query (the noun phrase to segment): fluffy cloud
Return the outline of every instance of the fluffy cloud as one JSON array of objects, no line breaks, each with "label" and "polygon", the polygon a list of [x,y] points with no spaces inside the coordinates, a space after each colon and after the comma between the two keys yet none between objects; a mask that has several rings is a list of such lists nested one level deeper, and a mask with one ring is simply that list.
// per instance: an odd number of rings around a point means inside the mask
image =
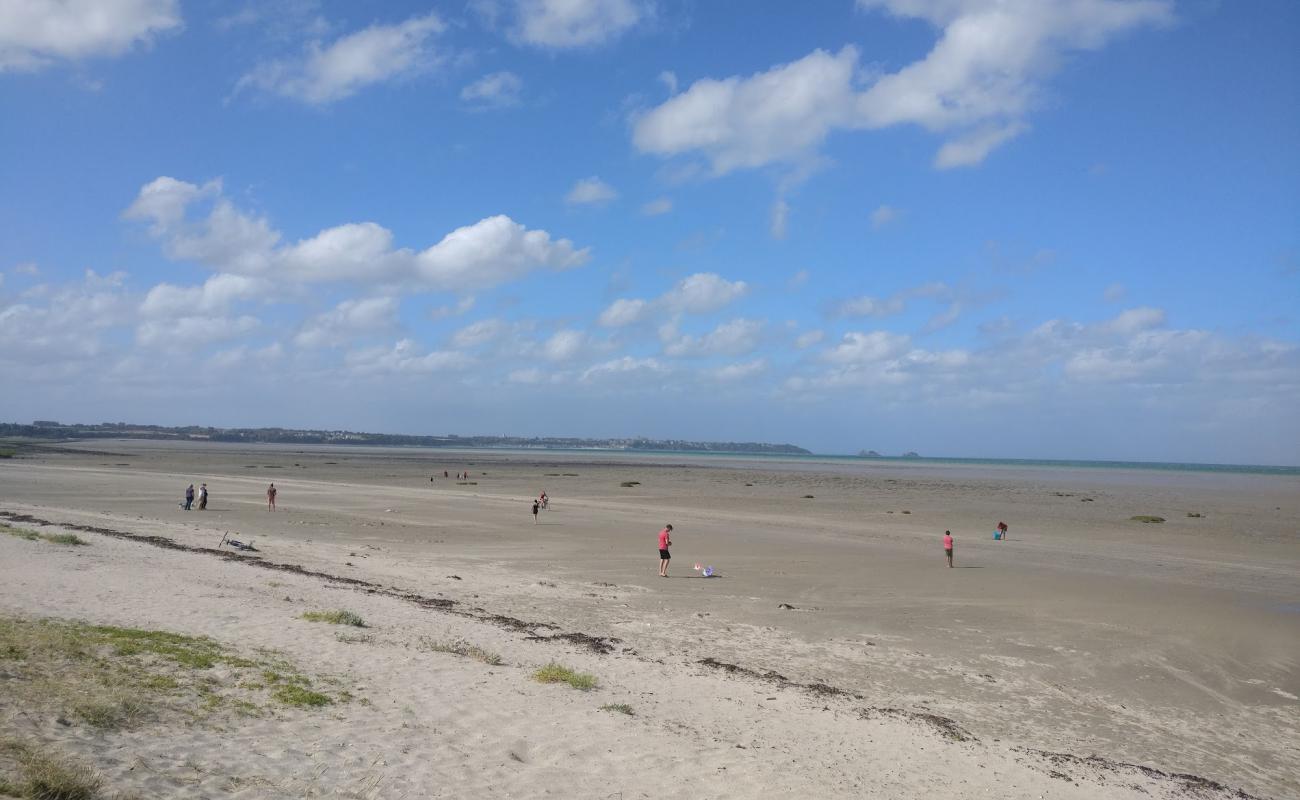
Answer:
[{"label": "fluffy cloud", "polygon": [[48,65],[57,59],[74,60],[92,57],[121,55],[138,43],[148,45],[157,34],[178,29],[182,26],[177,0],[7,0],[0,4],[0,71],[37,69]]},{"label": "fluffy cloud", "polygon": [[351,351],[344,358],[345,365],[354,373],[360,375],[372,375],[384,373],[399,374],[422,374],[455,371],[466,369],[475,363],[473,358],[465,354],[453,351],[436,351],[422,352],[420,346],[412,340],[404,339],[397,342],[390,348],[380,347]]},{"label": "fluffy cloud", "polygon": [[718,355],[740,356],[752,352],[758,347],[764,327],[762,321],[743,319],[736,319],[718,325],[714,330],[701,336],[676,335],[674,327],[670,326],[665,330],[664,354],[673,357],[702,357]]},{"label": "fluffy cloud", "polygon": [[590,382],[615,376],[638,375],[658,376],[669,372],[668,367],[656,359],[652,358],[636,358],[629,356],[622,357],[599,363],[585,370],[580,376],[580,380],[584,382]]},{"label": "fluffy cloud", "polygon": [[544,342],[541,348],[541,355],[549,361],[558,362],[569,361],[579,355],[585,348],[588,342],[586,334],[576,330],[561,330],[554,334]]},{"label": "fluffy cloud", "polygon": [[198,349],[210,343],[234,339],[256,330],[260,324],[259,320],[249,315],[235,317],[220,315],[193,315],[142,321],[136,330],[136,342],[143,347],[163,349],[178,352]]},{"label": "fluffy cloud", "polygon": [[681,280],[668,291],[653,301],[625,298],[616,300],[598,316],[598,324],[607,327],[621,327],[645,321],[658,312],[672,316],[685,313],[700,314],[719,310],[748,292],[749,286],[743,281],[729,281],[714,273],[697,273]]},{"label": "fluffy cloud", "polygon": [[768,365],[765,359],[761,358],[746,362],[729,364],[709,373],[710,377],[723,382],[737,382],[756,377],[767,371]]},{"label": "fluffy cloud", "polygon": [[327,45],[319,41],[311,41],[297,58],[262,63],[241,78],[236,85],[236,92],[246,88],[258,89],[315,105],[323,105],[346,98],[369,86],[427,70],[438,61],[429,43],[430,38],[443,31],[446,26],[436,14],[431,13],[393,25],[374,25],[342,37]]},{"label": "fluffy cloud", "polygon": [[665,156],[699,152],[709,160],[716,174],[774,163],[808,163],[826,137],[836,130],[877,129],[909,123],[951,137],[936,154],[935,167],[946,168],[979,163],[995,148],[1023,131],[1041,85],[1067,53],[1100,48],[1111,38],[1139,27],[1167,22],[1173,15],[1169,0],[857,0],[860,8],[928,22],[939,30],[937,43],[924,58],[868,83],[857,49],[849,45],[834,54],[818,49],[800,59],[751,76],[701,80],[635,120],[633,142],[640,151]]},{"label": "fluffy cloud", "polygon": [[565,198],[566,202],[573,205],[585,204],[590,205],[598,205],[606,203],[617,197],[617,193],[613,188],[596,176],[592,176],[577,181]]},{"label": "fluffy cloud", "polygon": [[461,99],[479,108],[502,108],[518,105],[522,88],[522,80],[514,73],[507,71],[501,71],[485,75],[462,89],[460,95]]},{"label": "fluffy cloud", "polygon": [[82,282],[35,293],[7,306],[0,297],[0,361],[31,366],[49,362],[77,363],[105,352],[104,333],[112,328],[129,324],[134,320],[137,301],[120,289],[121,275],[102,277],[88,270]]},{"label": "fluffy cloud", "polygon": [[[587,249],[575,249],[568,239],[553,240],[546,231],[531,230],[505,216],[490,217],[452,231],[438,243],[420,252],[394,248],[392,232],[373,222],[350,223],[330,228],[292,244],[280,244],[281,236],[265,219],[247,216],[221,195],[220,182],[198,186],[163,176],[142,188],[134,203],[123,213],[126,218],[148,222],[150,233],[163,242],[164,252],[173,260],[194,261],[219,271],[240,275],[306,283],[341,281],[406,284],[437,290],[470,291],[489,288],[523,277],[536,269],[564,270],[585,264],[590,254]],[[192,220],[189,213],[196,203],[209,200],[214,204],[208,214]]]},{"label": "fluffy cloud", "polygon": [[698,314],[718,310],[747,293],[749,286],[743,281],[729,281],[714,273],[696,273],[682,280],[671,290],[662,297],[660,302],[670,310]]},{"label": "fluffy cloud", "polygon": [[333,309],[309,319],[295,337],[295,342],[299,347],[313,348],[346,344],[359,337],[390,329],[396,325],[398,301],[391,297],[374,297],[343,301]]},{"label": "fluffy cloud", "polygon": [[613,40],[634,26],[646,16],[649,7],[639,0],[517,0],[515,25],[512,31],[513,38],[522,43],[545,48],[569,48],[598,45]]},{"label": "fluffy cloud", "polygon": [[216,274],[199,286],[181,287],[165,283],[158,284],[149,291],[140,307],[141,314],[148,318],[171,318],[196,314],[224,313],[234,301],[252,298],[267,290],[268,284],[265,280],[230,274]]}]

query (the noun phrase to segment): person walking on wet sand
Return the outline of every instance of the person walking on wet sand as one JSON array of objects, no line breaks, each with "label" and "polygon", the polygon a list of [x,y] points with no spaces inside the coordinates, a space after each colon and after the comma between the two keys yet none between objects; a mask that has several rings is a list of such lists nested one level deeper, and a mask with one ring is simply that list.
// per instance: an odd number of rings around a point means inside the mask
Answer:
[{"label": "person walking on wet sand", "polygon": [[540,505],[540,501],[534,499],[532,506],[532,514],[535,525],[538,520],[538,516]]},{"label": "person walking on wet sand", "polygon": [[660,577],[668,577],[667,572],[671,556],[670,554],[672,525],[668,524],[665,528],[660,531],[658,539],[659,544],[660,566],[659,573]]},{"label": "person walking on wet sand", "polygon": [[205,482],[200,487],[198,494],[199,504],[198,506],[199,510],[205,510],[208,502],[208,490]]},{"label": "person walking on wet sand", "polygon": [[193,484],[190,484],[185,492],[185,502],[183,508],[187,511],[191,510],[195,495],[195,490]]},{"label": "person walking on wet sand", "polygon": [[276,502],[277,490],[273,482],[269,486],[266,493],[268,511],[276,511]]},{"label": "person walking on wet sand", "polygon": [[949,569],[953,567],[953,553],[954,541],[950,531],[946,530],[943,540],[943,544]]}]

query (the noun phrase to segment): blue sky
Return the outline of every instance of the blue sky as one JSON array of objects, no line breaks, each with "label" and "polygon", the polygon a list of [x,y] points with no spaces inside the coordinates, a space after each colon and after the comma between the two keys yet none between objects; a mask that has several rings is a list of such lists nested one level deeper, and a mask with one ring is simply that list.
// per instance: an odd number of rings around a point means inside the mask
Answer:
[{"label": "blue sky", "polygon": [[453,3],[15,1],[0,18],[0,368],[0,418],[333,428],[418,433],[624,436],[793,442],[822,453],[915,450],[931,455],[1300,463],[1300,5],[1185,0],[875,0],[740,4],[653,0],[475,0]]}]

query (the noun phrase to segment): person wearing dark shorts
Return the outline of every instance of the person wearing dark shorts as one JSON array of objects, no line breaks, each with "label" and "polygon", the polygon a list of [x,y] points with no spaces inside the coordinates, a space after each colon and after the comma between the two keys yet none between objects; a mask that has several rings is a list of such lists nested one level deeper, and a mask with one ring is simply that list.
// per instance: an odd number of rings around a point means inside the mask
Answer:
[{"label": "person wearing dark shorts", "polygon": [[659,532],[660,577],[668,577],[667,572],[671,555],[670,553],[672,525],[669,524]]},{"label": "person wearing dark shorts", "polygon": [[946,556],[947,562],[949,568],[953,568],[953,555],[954,541],[950,531],[946,531],[943,540],[943,544]]},{"label": "person wearing dark shorts", "polygon": [[534,500],[532,506],[532,514],[535,524],[537,523],[540,504],[539,500]]}]

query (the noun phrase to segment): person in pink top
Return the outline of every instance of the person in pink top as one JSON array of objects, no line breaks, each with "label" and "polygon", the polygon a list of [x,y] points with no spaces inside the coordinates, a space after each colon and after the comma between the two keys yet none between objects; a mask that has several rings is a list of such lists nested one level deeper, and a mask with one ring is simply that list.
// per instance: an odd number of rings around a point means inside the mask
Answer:
[{"label": "person in pink top", "polygon": [[660,531],[658,539],[659,543],[660,567],[659,573],[661,577],[668,577],[667,571],[671,557],[670,553],[672,525],[668,524],[665,528]]},{"label": "person in pink top", "polygon": [[954,541],[950,531],[946,530],[943,540],[943,544],[949,569],[953,567],[953,551]]}]

